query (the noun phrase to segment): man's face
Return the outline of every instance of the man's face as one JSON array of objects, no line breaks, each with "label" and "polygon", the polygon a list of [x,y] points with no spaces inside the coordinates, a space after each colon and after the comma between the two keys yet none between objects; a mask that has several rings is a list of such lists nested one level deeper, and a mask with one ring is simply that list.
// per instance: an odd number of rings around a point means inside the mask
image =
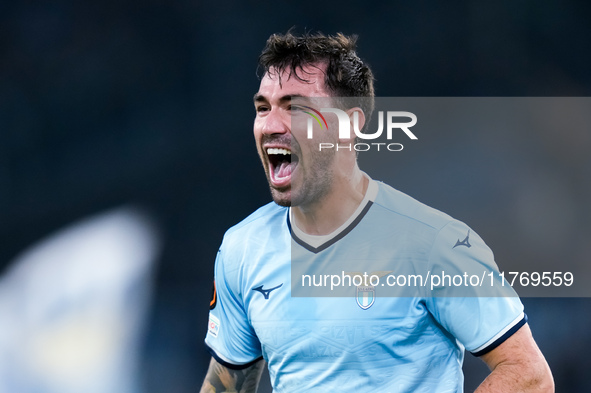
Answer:
[{"label": "man's face", "polygon": [[[256,113],[254,125],[254,134],[258,152],[264,167],[274,201],[281,206],[299,206],[313,203],[329,192],[332,182],[334,155],[332,151],[318,151],[318,137],[313,141],[306,138],[306,128],[301,116],[296,116],[296,109],[292,110],[292,98],[301,97],[331,97],[325,88],[324,77],[325,65],[307,66],[297,72],[308,81],[302,81],[293,76],[289,77],[290,69],[279,75],[271,69],[262,79],[258,93],[254,96]],[[320,137],[335,144],[336,134],[324,132]]]}]

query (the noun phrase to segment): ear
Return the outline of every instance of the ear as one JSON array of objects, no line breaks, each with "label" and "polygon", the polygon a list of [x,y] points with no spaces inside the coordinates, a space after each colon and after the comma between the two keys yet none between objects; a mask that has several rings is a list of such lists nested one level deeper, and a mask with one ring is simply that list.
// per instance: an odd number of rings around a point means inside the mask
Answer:
[{"label": "ear", "polygon": [[358,107],[354,107],[346,111],[350,119],[350,126],[352,131],[352,135],[353,140],[356,136],[355,131],[360,132],[363,128],[365,124],[366,118],[365,120],[365,115],[362,109]]}]

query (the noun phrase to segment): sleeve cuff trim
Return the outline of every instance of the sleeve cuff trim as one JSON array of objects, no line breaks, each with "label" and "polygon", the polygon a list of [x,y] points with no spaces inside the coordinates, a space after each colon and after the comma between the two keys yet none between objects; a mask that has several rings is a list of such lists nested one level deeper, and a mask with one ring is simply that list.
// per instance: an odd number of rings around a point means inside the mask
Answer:
[{"label": "sleeve cuff trim", "polygon": [[472,355],[478,357],[483,355],[491,351],[500,345],[511,336],[524,325],[528,321],[527,315],[522,312],[519,316],[500,332],[485,344],[477,348],[473,351],[471,351]]},{"label": "sleeve cuff trim", "polygon": [[235,370],[241,370],[249,367],[263,359],[262,356],[255,359],[249,362],[242,364],[234,364],[223,358],[219,355],[206,343],[206,347],[208,351],[217,362],[230,369]]}]

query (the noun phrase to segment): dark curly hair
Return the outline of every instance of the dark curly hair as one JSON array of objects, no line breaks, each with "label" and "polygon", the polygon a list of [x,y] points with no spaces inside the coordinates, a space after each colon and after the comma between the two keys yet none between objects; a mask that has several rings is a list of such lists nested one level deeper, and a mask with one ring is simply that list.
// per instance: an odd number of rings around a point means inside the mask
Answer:
[{"label": "dark curly hair", "polygon": [[295,35],[290,30],[285,34],[274,34],[270,36],[259,58],[259,65],[264,70],[264,74],[268,74],[271,68],[278,74],[288,71],[288,77],[294,77],[304,82],[309,82],[306,78],[306,73],[303,68],[308,65],[326,64],[325,85],[330,93],[336,97],[354,97],[358,98],[359,105],[364,112],[368,123],[374,108],[374,78],[371,69],[357,55],[355,51],[358,36],[354,35],[349,37],[339,33],[333,36],[320,33]]}]

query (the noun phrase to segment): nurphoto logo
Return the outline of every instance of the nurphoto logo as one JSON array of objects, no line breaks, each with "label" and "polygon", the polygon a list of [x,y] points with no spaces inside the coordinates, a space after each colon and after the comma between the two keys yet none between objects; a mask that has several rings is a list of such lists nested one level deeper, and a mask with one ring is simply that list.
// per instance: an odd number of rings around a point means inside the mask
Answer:
[{"label": "nurphoto logo", "polygon": [[[411,112],[403,111],[378,111],[378,127],[376,131],[372,133],[367,133],[361,132],[359,125],[359,111],[353,113],[353,131],[356,137],[360,140],[367,141],[374,140],[382,136],[385,128],[388,143],[382,142],[376,142],[368,143],[362,142],[345,144],[337,143],[319,143],[319,151],[330,149],[363,151],[376,150],[400,151],[403,150],[403,144],[391,142],[396,130],[401,130],[410,140],[418,140],[417,136],[409,129],[417,124],[417,116]],[[318,110],[308,106],[300,105],[293,105],[299,110],[311,116],[307,120],[307,139],[313,139],[314,133],[314,120],[320,126],[320,130],[328,129],[328,122],[323,114],[331,113],[337,116],[338,122],[338,135],[339,139],[347,140],[351,138],[351,123],[349,115],[344,110],[336,108],[322,108]]]}]

